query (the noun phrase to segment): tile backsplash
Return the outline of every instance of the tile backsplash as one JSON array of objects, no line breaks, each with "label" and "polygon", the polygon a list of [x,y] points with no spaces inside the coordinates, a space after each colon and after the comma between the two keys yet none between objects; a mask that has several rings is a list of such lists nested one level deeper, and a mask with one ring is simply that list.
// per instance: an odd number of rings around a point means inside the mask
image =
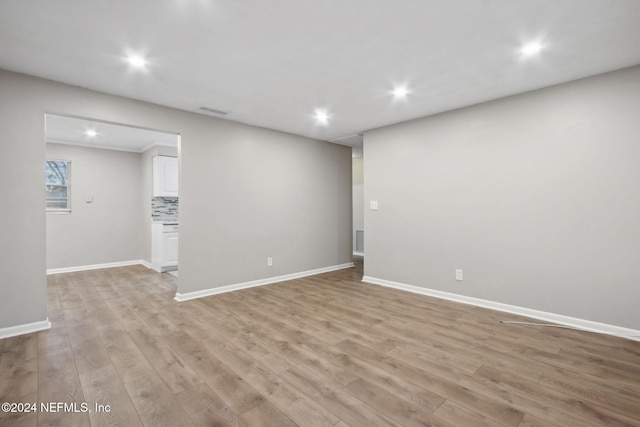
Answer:
[{"label": "tile backsplash", "polygon": [[151,212],[152,220],[157,221],[178,221],[178,197],[155,197],[151,199]]}]

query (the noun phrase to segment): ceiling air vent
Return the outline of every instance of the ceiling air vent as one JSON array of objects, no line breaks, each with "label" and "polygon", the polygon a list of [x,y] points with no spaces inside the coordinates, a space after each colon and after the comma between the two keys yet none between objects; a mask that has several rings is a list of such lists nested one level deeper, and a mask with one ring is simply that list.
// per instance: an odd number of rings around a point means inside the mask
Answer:
[{"label": "ceiling air vent", "polygon": [[212,108],[204,106],[200,106],[199,110],[214,114],[221,115],[227,115],[231,113],[230,111],[227,111],[219,109]]}]

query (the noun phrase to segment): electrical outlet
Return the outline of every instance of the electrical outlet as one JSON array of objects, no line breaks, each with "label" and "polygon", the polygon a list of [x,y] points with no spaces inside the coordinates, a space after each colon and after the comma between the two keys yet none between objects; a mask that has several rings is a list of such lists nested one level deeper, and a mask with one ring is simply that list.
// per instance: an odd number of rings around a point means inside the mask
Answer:
[{"label": "electrical outlet", "polygon": [[268,257],[267,260],[267,266],[269,266],[269,267],[273,266],[273,261],[272,257]]},{"label": "electrical outlet", "polygon": [[455,272],[455,276],[457,281],[462,281],[463,279],[463,270],[459,269],[456,269]]}]

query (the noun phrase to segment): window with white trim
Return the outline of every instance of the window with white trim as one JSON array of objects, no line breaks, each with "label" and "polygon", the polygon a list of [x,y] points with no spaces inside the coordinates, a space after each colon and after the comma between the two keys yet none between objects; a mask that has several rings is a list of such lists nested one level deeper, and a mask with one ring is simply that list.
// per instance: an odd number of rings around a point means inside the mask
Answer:
[{"label": "window with white trim", "polygon": [[46,204],[46,209],[48,213],[71,213],[70,192],[70,180],[71,162],[64,160],[46,160],[45,166]]}]

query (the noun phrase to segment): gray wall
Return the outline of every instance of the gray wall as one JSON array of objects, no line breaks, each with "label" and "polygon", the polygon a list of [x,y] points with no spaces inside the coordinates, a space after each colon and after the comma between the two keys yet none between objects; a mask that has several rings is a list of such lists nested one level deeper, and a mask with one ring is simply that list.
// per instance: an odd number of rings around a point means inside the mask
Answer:
[{"label": "gray wall", "polygon": [[[351,262],[351,148],[223,121],[218,128],[201,129],[207,143],[190,145],[190,135],[183,134],[180,155],[181,162],[180,205],[180,236],[193,237],[187,244],[180,243],[180,261],[181,293],[336,265]],[[273,257],[273,267],[267,267],[267,257]]]},{"label": "gray wall", "polygon": [[[180,163],[181,170],[180,219],[180,275],[177,291],[181,293],[351,262],[351,149],[345,147],[95,92],[7,71],[0,71],[0,146],[3,163],[0,176],[7,202],[1,210],[3,223],[9,224],[1,241],[0,269],[3,273],[0,288],[0,328],[44,320],[46,316],[45,207],[44,201],[43,164],[45,159],[44,116],[46,112],[90,118],[181,134]],[[274,267],[266,268],[266,256],[274,257]]]},{"label": "gray wall", "polygon": [[[143,210],[142,175],[140,165],[141,154],[135,153],[58,144],[46,143],[46,155],[48,159],[71,160],[71,214],[46,214],[47,240],[47,268],[50,269],[135,260],[140,260],[143,256],[143,228],[149,228]],[[93,198],[93,203],[85,203],[88,196]]]},{"label": "gray wall", "polygon": [[46,320],[46,298],[47,294],[45,268],[45,194],[43,166],[45,158],[44,123],[44,107],[35,106],[24,98],[25,79],[16,79],[16,75],[0,71],[0,157],[0,184],[3,195],[3,202],[0,211],[0,223],[4,224],[4,230],[0,239],[0,269],[3,273],[0,279],[0,328],[15,326]]},{"label": "gray wall", "polygon": [[[379,211],[366,210],[365,272],[367,276],[640,330],[640,203],[640,66],[364,133],[365,200],[379,200]],[[464,282],[455,281],[454,269],[464,269]]]}]

